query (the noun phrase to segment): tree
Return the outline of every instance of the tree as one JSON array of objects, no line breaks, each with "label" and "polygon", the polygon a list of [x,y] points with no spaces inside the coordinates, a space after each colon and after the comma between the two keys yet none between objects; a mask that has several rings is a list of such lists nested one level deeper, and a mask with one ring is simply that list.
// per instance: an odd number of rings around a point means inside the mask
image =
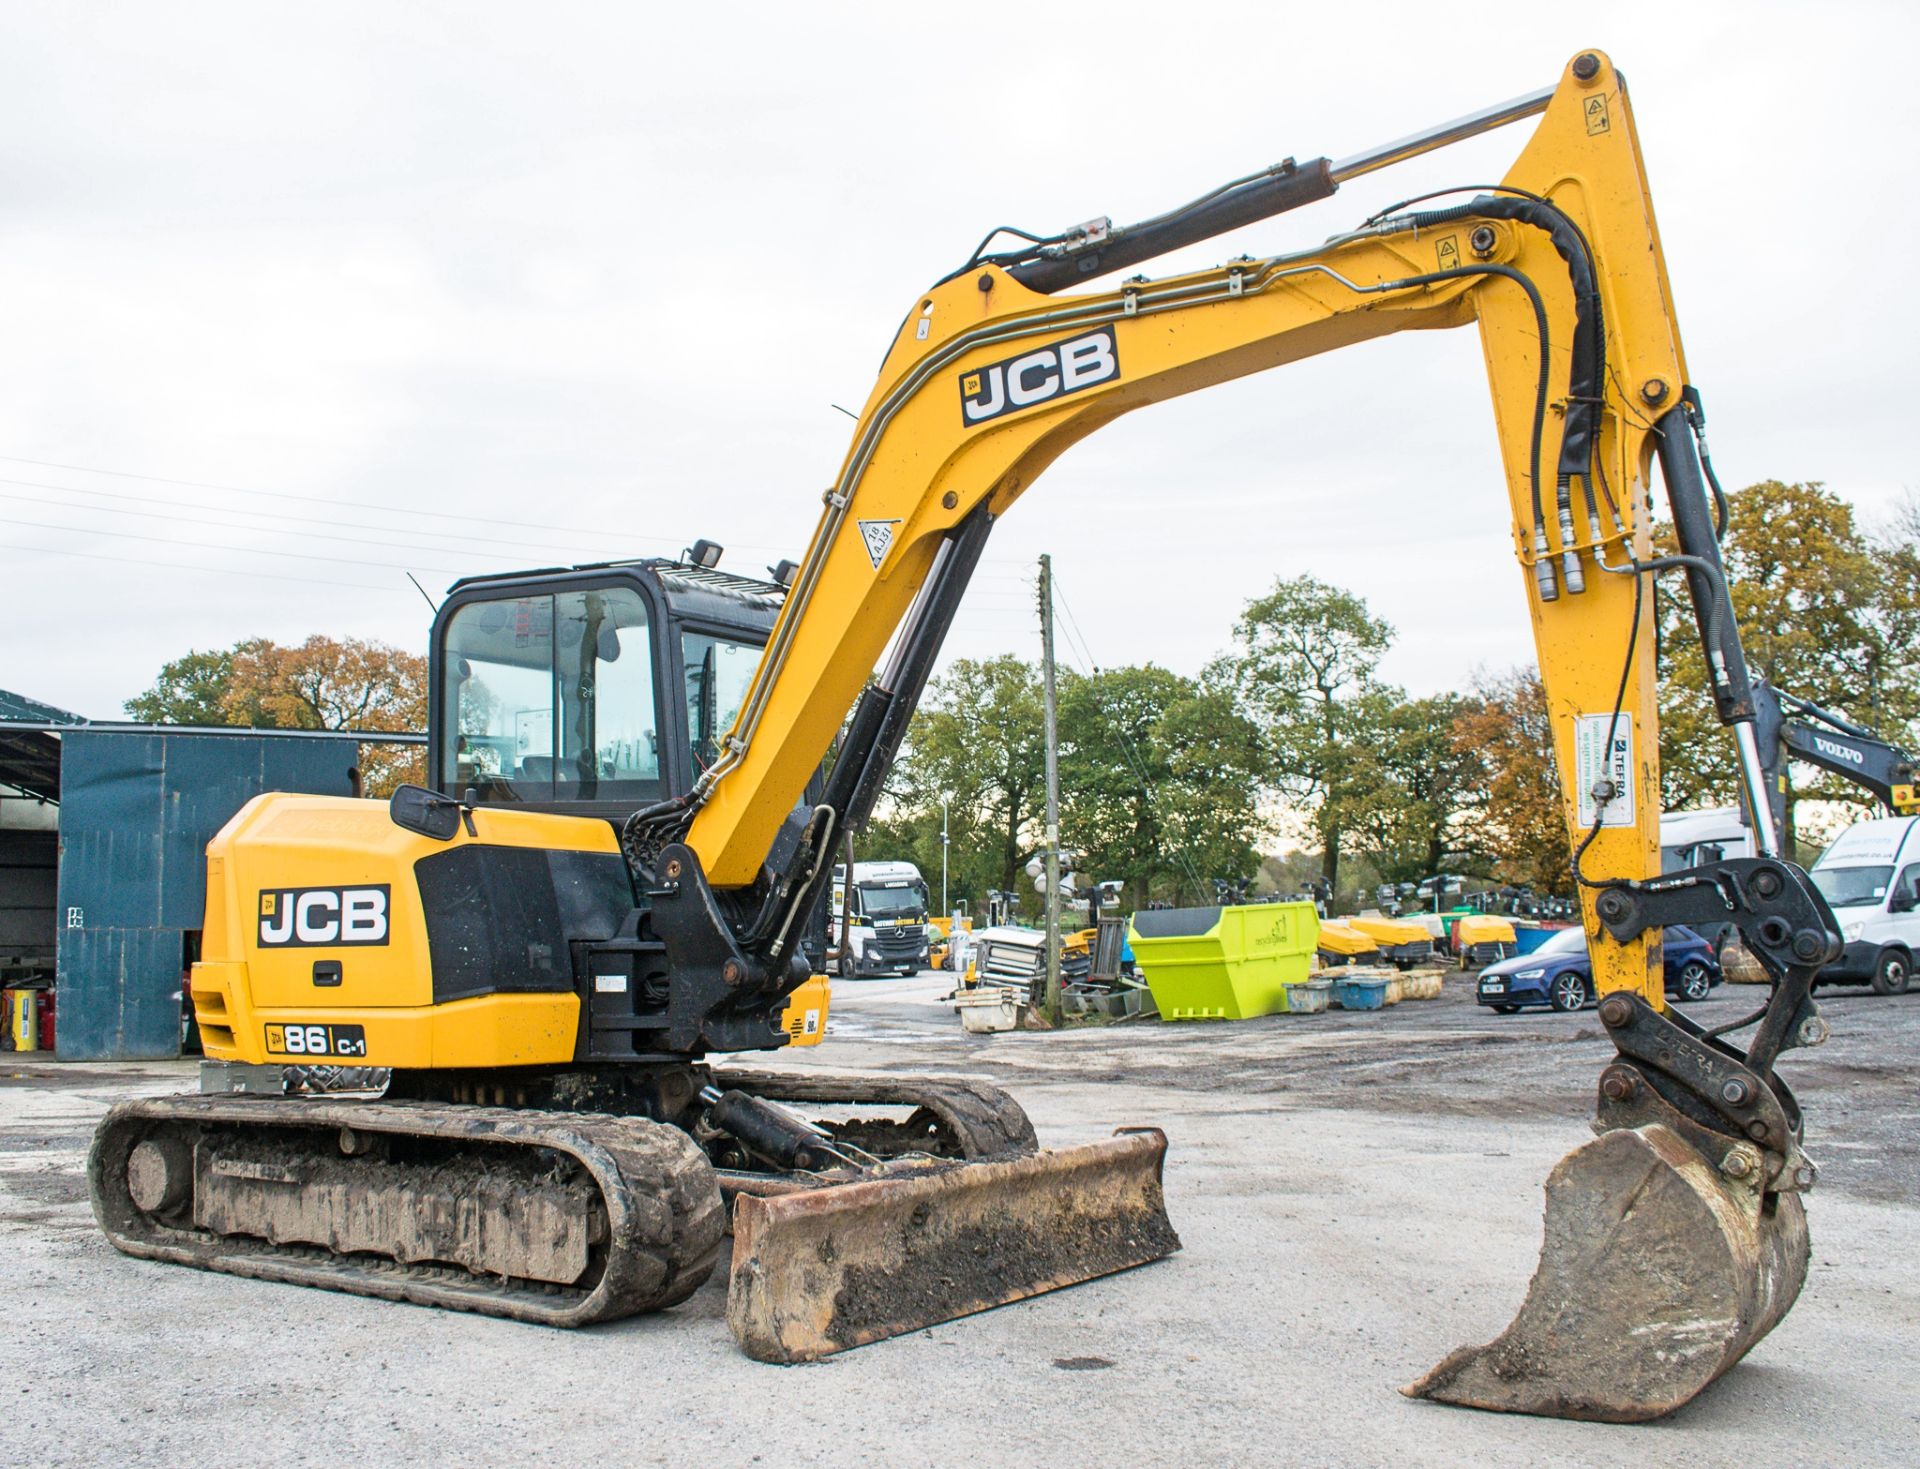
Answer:
[{"label": "tree", "polygon": [[1489,766],[1479,747],[1456,738],[1457,725],[1470,702],[1452,694],[1410,700],[1398,690],[1377,690],[1362,696],[1372,707],[1358,711],[1365,726],[1376,732],[1355,777],[1364,776],[1367,800],[1350,802],[1349,820],[1354,850],[1369,861],[1385,883],[1417,882],[1466,864],[1458,831],[1464,807],[1485,784]]},{"label": "tree", "polygon": [[1451,735],[1455,748],[1483,762],[1484,778],[1474,783],[1460,820],[1465,849],[1492,864],[1505,880],[1547,894],[1571,896],[1573,891],[1569,844],[1545,690],[1536,670],[1527,666],[1498,675],[1478,674],[1473,697],[1457,707]]},{"label": "tree", "polygon": [[1337,889],[1343,835],[1368,795],[1362,755],[1368,740],[1367,718],[1378,708],[1357,696],[1371,688],[1373,674],[1392,639],[1392,626],[1372,615],[1361,598],[1308,576],[1279,580],[1270,593],[1249,603],[1235,625],[1235,647],[1208,671],[1214,685],[1230,689],[1240,710],[1263,732],[1270,752],[1274,784],[1286,799],[1306,814],[1319,839],[1325,880]]},{"label": "tree", "polygon": [[[192,653],[166,664],[152,689],[127,703],[129,714],[149,722],[303,729],[353,729],[397,732],[423,730],[427,724],[428,660],[384,643],[314,635],[298,646],[287,647],[262,638],[245,639],[226,650]],[[369,744],[360,750],[364,787],[370,795],[384,795],[403,782],[424,779],[425,756],[418,747]]]},{"label": "tree", "polygon": [[1126,881],[1136,909],[1156,898],[1193,903],[1209,901],[1213,876],[1239,879],[1253,872],[1258,860],[1252,843],[1262,829],[1256,794],[1265,754],[1259,730],[1235,710],[1231,695],[1152,665],[1065,675],[1060,694],[1062,821],[1064,841],[1084,855],[1080,864],[1087,879]]},{"label": "tree", "polygon": [[[1905,657],[1905,671],[1912,673],[1917,660],[1913,651],[1920,648],[1920,495],[1909,493],[1881,532],[1872,540],[1882,568],[1882,598],[1879,612],[1895,661]],[[1881,712],[1883,734],[1910,748],[1920,745],[1920,698],[1906,696],[1892,702]]]},{"label": "tree", "polygon": [[943,799],[952,837],[949,858],[951,892],[979,897],[990,888],[1009,890],[1025,886],[1022,866],[1037,840],[1034,828],[1044,806],[1044,724],[1039,673],[1032,665],[1008,654],[985,660],[957,660],[930,685],[886,785],[884,809],[871,824],[864,846],[909,858],[926,873],[938,872]]},{"label": "tree", "polygon": [[216,726],[234,723],[255,724],[268,722],[257,709],[248,709],[246,718],[238,720],[229,717],[229,703],[236,649],[251,646],[245,641],[233,649],[194,651],[165,664],[151,689],[126,701],[125,710],[131,718],[145,723],[199,726]]},{"label": "tree", "polygon": [[[1138,906],[1156,898],[1197,901],[1209,896],[1212,875],[1246,875],[1257,862],[1252,840],[1260,829],[1257,790],[1265,752],[1257,730],[1236,712],[1228,695],[1155,666],[1063,675],[1060,687],[1062,834],[1089,880],[1126,880]],[[887,784],[885,800],[858,849],[913,860],[934,885],[941,854],[942,801],[948,802],[950,892],[979,898],[989,888],[1019,891],[1033,904],[1024,864],[1044,839],[1044,722],[1039,671],[1020,659],[1004,656],[986,661],[958,660],[932,684]]]},{"label": "tree", "polygon": [[[1736,616],[1750,665],[1784,691],[1849,715],[1896,738],[1913,730],[1920,713],[1920,557],[1911,520],[1896,523],[1877,539],[1858,527],[1851,504],[1817,484],[1764,481],[1732,494],[1723,548]],[[1734,802],[1738,787],[1732,741],[1720,728],[1712,703],[1690,601],[1677,579],[1659,592],[1662,801],[1670,808]],[[1809,798],[1865,806],[1870,798],[1848,781],[1795,766],[1788,795],[1788,833],[1793,837],[1795,804]],[[1661,549],[1673,548],[1672,527],[1662,524],[1655,532]]]},{"label": "tree", "polygon": [[[256,708],[267,717],[263,722],[279,728],[408,731],[425,729],[428,715],[428,660],[388,644],[360,639],[337,640],[316,634],[294,648],[259,639],[236,646],[227,705],[235,715]],[[401,782],[419,782],[425,778],[425,756],[417,746],[367,745],[362,748],[363,781],[368,794],[385,795]]]}]

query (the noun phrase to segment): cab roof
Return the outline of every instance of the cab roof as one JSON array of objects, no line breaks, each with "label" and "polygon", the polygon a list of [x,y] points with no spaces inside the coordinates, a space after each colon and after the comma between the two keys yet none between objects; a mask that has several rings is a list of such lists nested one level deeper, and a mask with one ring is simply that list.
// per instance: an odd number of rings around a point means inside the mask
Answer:
[{"label": "cab roof", "polygon": [[671,558],[649,557],[462,577],[451,585],[448,595],[483,596],[490,591],[507,593],[608,572],[626,573],[652,582],[658,589],[675,618],[703,618],[721,622],[770,627],[785,601],[788,589],[776,582],[698,566]]}]

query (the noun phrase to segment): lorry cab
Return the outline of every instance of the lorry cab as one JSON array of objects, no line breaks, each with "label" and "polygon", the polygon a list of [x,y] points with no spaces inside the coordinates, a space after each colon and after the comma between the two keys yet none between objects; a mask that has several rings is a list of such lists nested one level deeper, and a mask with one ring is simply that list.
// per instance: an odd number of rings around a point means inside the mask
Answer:
[{"label": "lorry cab", "polygon": [[620,819],[640,807],[687,791],[716,754],[717,741],[730,729],[786,596],[784,585],[714,570],[720,548],[704,542],[693,552],[707,563],[656,558],[462,579],[436,613],[431,646],[429,787],[457,799],[472,791],[476,803]]},{"label": "lorry cab", "polygon": [[1820,983],[1870,983],[1878,994],[1906,992],[1912,978],[1915,954],[1920,952],[1920,817],[1909,816],[1861,821],[1843,830],[1812,867],[1810,876],[1834,912],[1846,945],[1841,958],[1821,972]]},{"label": "lorry cab", "polygon": [[839,947],[838,972],[843,978],[888,974],[913,975],[930,963],[928,888],[914,863],[896,861],[854,862],[850,881],[845,863],[835,867],[831,892],[831,925]]}]

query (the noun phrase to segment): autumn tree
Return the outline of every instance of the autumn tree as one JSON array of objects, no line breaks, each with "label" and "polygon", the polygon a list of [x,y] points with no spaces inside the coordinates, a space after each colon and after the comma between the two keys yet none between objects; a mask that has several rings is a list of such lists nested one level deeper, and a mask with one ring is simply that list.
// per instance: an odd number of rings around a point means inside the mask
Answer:
[{"label": "autumn tree", "polygon": [[1457,707],[1451,728],[1454,747],[1480,762],[1485,775],[1465,789],[1459,833],[1465,849],[1490,863],[1504,879],[1546,894],[1571,896],[1573,889],[1568,838],[1546,694],[1537,672],[1528,666],[1496,675],[1478,674],[1472,696]]},{"label": "autumn tree", "polygon": [[[1917,510],[1876,537],[1860,527],[1851,504],[1818,484],[1765,481],[1729,495],[1729,519],[1722,546],[1736,616],[1750,666],[1782,690],[1847,715],[1896,739],[1912,736],[1920,722],[1920,548],[1915,538]],[[1733,803],[1738,790],[1734,747],[1715,716],[1690,600],[1678,578],[1662,582],[1658,596],[1662,793],[1667,808]],[[1789,776],[1788,832],[1793,833],[1793,807],[1802,799],[1833,800],[1856,806],[1870,804],[1864,792],[1841,778],[1796,765]],[[1662,549],[1672,549],[1672,528],[1663,524],[1655,532]]]},{"label": "autumn tree", "polygon": [[1209,681],[1231,692],[1240,710],[1260,729],[1268,745],[1270,781],[1291,806],[1305,815],[1319,840],[1325,880],[1337,889],[1343,841],[1358,805],[1367,801],[1369,776],[1364,755],[1373,705],[1361,697],[1373,688],[1373,674],[1391,642],[1392,626],[1372,615],[1361,598],[1309,576],[1279,580],[1268,594],[1249,603],[1235,625],[1233,649],[1209,668]]},{"label": "autumn tree", "polygon": [[[385,643],[314,635],[298,646],[284,646],[262,638],[245,639],[226,650],[189,654],[164,666],[155,686],[126,704],[131,716],[151,722],[299,729],[411,732],[427,728],[428,660]],[[399,783],[424,779],[425,761],[419,746],[362,745],[360,762],[368,794],[387,795]]]}]

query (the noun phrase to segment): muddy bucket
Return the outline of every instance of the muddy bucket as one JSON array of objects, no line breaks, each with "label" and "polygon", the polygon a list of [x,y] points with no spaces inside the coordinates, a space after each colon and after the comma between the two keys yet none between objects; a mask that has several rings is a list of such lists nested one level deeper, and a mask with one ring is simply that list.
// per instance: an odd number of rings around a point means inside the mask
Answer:
[{"label": "muddy bucket", "polygon": [[741,1195],[735,1206],[733,1259],[727,1313],[730,1327],[746,1353],[765,1362],[803,1362],[1160,1259],[1181,1247],[1165,1211],[1161,1175],[1167,1139],[1158,1129],[1139,1129],[1098,1143],[998,1161],[933,1165],[853,1183],[770,1196]]},{"label": "muddy bucket", "polygon": [[1769,1194],[1730,1180],[1670,1129],[1653,1125],[1609,1132],[1562,1159],[1548,1179],[1544,1238],[1539,1265],[1519,1314],[1500,1337],[1485,1346],[1459,1349],[1403,1392],[1455,1405],[1587,1420],[1633,1423],[1659,1418],[1683,1405],[1733,1365],[1787,1313],[1806,1278],[1809,1248],[1805,1214],[1797,1193]]}]

